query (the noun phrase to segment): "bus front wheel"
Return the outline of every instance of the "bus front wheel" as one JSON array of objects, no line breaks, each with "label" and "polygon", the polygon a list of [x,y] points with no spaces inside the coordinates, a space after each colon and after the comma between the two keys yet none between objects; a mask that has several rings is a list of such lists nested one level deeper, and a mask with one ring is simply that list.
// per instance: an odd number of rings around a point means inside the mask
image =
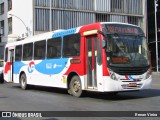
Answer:
[{"label": "bus front wheel", "polygon": [[73,96],[80,97],[82,94],[82,87],[80,79],[77,75],[75,77],[74,75],[71,79],[69,86],[69,94],[72,94]]},{"label": "bus front wheel", "polygon": [[22,73],[20,77],[20,84],[22,89],[26,90],[27,88],[27,79],[25,73]]}]

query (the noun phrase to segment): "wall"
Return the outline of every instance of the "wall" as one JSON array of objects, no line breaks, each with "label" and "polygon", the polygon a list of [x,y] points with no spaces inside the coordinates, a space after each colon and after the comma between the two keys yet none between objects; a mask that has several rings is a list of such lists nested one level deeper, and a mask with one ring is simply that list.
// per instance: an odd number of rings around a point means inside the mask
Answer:
[{"label": "wall", "polygon": [[62,29],[66,29],[91,23],[96,22],[110,21],[111,22],[122,22],[129,23],[141,26],[144,30],[145,34],[146,32],[146,4],[146,0],[34,0],[35,12],[34,17],[35,21],[34,22],[35,26],[34,29],[36,33],[40,33],[42,31],[49,31],[51,27],[51,30]]},{"label": "wall", "polygon": [[8,35],[9,37],[8,41],[12,41],[19,37],[23,37],[27,36],[28,33],[29,36],[32,35],[33,27],[33,3],[32,5],[33,1],[31,0],[12,0],[12,10],[8,12],[8,18],[11,17],[12,17],[12,34]]},{"label": "wall", "polygon": [[4,47],[7,41],[8,29],[7,25],[8,27],[7,18],[8,5],[6,0],[0,0],[0,4],[3,3],[4,3],[4,14],[0,15],[0,21],[4,20],[4,33],[1,37],[0,48],[0,59],[3,59],[4,51]]}]

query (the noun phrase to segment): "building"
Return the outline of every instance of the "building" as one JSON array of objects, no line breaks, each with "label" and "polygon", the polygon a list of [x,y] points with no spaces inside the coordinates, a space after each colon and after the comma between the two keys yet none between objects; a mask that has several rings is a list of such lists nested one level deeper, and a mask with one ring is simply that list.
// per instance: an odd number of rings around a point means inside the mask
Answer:
[{"label": "building", "polygon": [[0,39],[0,59],[3,58],[3,53],[5,44],[10,41],[12,41],[19,38],[24,37],[28,34],[31,34],[30,29],[32,29],[33,23],[33,16],[32,18],[33,12],[33,7],[32,5],[33,1],[31,0],[0,0]]},{"label": "building", "polygon": [[157,20],[157,37],[158,51],[158,69],[160,72],[160,0],[158,0],[157,5],[158,5],[157,8],[157,18],[156,16]]},{"label": "building", "polygon": [[[148,6],[147,10],[148,16],[148,44],[151,54],[152,65],[153,71],[157,71],[157,64],[159,67],[159,72],[160,70],[160,0],[149,0],[147,2]],[[157,48],[156,45],[156,38],[157,40]],[[157,1],[157,5],[155,5],[155,2]],[[155,13],[156,11],[156,15],[155,17]],[[157,7],[156,9],[154,8]],[[155,21],[156,18],[156,23]]]},{"label": "building", "polygon": [[[141,26],[145,33],[146,33],[147,28],[146,24],[147,20],[147,4],[146,0],[0,0],[0,26],[3,32],[2,32],[0,45],[3,46],[2,44],[16,39],[41,33],[58,29],[65,29],[83,25],[95,22],[102,21],[122,22],[129,23]],[[2,54],[2,47],[1,50],[0,54]]]}]

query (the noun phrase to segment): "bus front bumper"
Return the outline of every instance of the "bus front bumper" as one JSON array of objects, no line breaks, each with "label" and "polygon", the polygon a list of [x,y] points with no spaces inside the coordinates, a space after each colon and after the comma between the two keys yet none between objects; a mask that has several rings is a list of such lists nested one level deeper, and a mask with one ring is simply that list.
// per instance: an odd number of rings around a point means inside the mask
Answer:
[{"label": "bus front bumper", "polygon": [[141,82],[125,82],[113,80],[109,77],[105,77],[104,80],[104,89],[103,87],[104,92],[110,92],[125,91],[135,91],[144,89],[148,89],[152,87],[151,86],[152,79],[150,76],[148,79],[140,81]]}]

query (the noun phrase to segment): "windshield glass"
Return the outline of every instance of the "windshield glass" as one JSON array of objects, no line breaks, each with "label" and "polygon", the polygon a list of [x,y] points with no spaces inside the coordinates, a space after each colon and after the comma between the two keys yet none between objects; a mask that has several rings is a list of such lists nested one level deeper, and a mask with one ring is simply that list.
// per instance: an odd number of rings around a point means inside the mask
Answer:
[{"label": "windshield glass", "polygon": [[107,34],[106,37],[107,47],[106,45],[107,59],[108,63],[110,66],[114,66],[131,67],[144,67],[149,65],[149,59],[147,47],[146,41],[145,37],[137,35],[132,35],[118,34],[114,33],[116,34]]}]

